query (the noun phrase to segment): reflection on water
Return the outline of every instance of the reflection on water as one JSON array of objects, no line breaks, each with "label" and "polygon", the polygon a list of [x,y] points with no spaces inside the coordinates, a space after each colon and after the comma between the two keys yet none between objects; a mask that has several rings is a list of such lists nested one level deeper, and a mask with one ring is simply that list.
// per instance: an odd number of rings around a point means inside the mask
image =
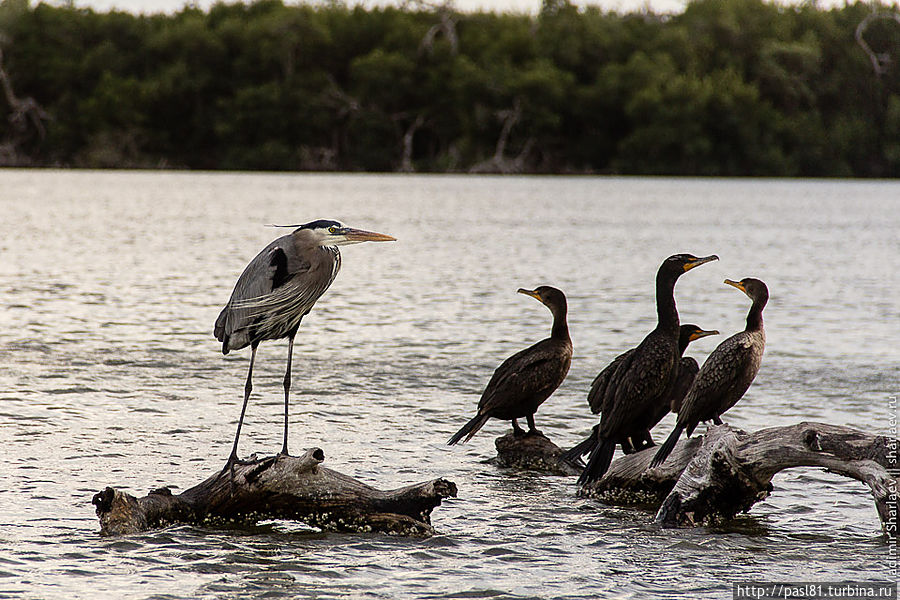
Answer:
[{"label": "reflection on water", "polygon": [[[647,513],[576,499],[573,480],[498,469],[482,463],[508,425],[492,421],[466,446],[447,448],[444,441],[469,417],[489,376],[503,358],[549,333],[550,314],[515,290],[551,284],[567,292],[575,356],[569,378],[537,414],[537,425],[561,446],[575,442],[594,424],[584,401],[591,379],[613,356],[637,343],[654,324],[653,276],[660,261],[672,252],[717,253],[722,259],[682,277],[675,292],[683,321],[728,333],[741,329],[749,301],[721,281],[755,275],[768,283],[772,297],[766,311],[768,346],[761,373],[743,401],[727,415],[729,423],[749,429],[810,419],[888,432],[889,399],[900,387],[896,324],[900,313],[893,275],[900,271],[898,183],[679,180],[659,179],[351,176],[3,171],[0,252],[0,441],[2,447],[0,597],[71,598],[413,597],[438,598],[724,597],[737,580],[855,580],[895,578],[871,499],[862,484],[808,468],[779,474],[772,497],[726,527],[710,530],[658,530]],[[459,484],[460,496],[435,510],[434,524],[442,534],[428,540],[321,534],[284,522],[228,531],[178,527],[118,539],[100,539],[89,498],[110,483],[141,495],[158,486],[190,487],[223,463],[237,419],[248,354],[221,355],[211,325],[247,260],[279,233],[262,225],[323,217],[390,233],[398,243],[344,248],[343,271],[304,323],[296,342],[291,448],[321,446],[329,466],[386,489],[443,475]],[[280,446],[280,389],[287,344],[267,341],[260,348],[241,452],[275,452]],[[695,341],[688,352],[702,361],[721,337]]]}]

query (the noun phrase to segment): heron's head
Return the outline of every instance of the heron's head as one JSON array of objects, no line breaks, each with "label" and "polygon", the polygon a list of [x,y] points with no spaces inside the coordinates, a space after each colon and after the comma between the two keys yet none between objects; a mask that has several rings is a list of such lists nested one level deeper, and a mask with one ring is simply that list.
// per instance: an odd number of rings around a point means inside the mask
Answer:
[{"label": "heron's head", "polygon": [[297,226],[295,232],[312,238],[314,244],[320,246],[336,246],[347,245],[369,241],[395,241],[395,238],[389,235],[348,227],[337,221],[321,219]]}]

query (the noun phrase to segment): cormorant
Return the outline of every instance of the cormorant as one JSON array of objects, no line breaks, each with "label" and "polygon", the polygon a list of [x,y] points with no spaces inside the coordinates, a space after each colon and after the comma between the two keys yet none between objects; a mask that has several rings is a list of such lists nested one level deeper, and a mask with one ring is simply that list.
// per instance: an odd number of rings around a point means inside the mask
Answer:
[{"label": "cormorant", "polygon": [[[720,334],[715,330],[704,330],[695,324],[685,324],[680,326],[679,343],[679,354],[678,373],[662,402],[658,406],[659,410],[650,427],[636,437],[622,441],[622,453],[629,454],[655,445],[649,432],[669,411],[678,412],[682,401],[699,369],[699,365],[694,358],[682,356],[690,343],[703,337]],[[591,435],[583,441],[562,455],[562,459],[576,463],[581,456],[591,453],[597,444],[597,431],[600,425],[595,425]],[[591,389],[605,385],[604,381],[635,349],[631,349],[618,357],[595,378]],[[601,407],[592,405],[592,412],[599,413]],[[589,394],[589,399],[598,397],[594,394]]]},{"label": "cormorant", "polygon": [[533,290],[518,289],[518,292],[536,298],[549,308],[553,316],[553,322],[551,336],[508,358],[497,368],[482,395],[478,407],[478,413],[448,441],[449,446],[455,444],[463,438],[467,441],[491,418],[511,420],[515,435],[525,434],[515,419],[526,417],[529,428],[528,433],[537,432],[534,422],[534,414],[539,406],[557,389],[567,375],[571,362],[573,350],[566,319],[567,305],[565,295],[558,289],[547,286],[541,286]]},{"label": "cormorant", "polygon": [[711,420],[717,425],[722,424],[720,416],[733,406],[746,392],[758,372],[765,347],[765,335],[762,313],[768,299],[768,288],[761,280],[746,277],[739,282],[726,279],[724,283],[733,286],[742,291],[752,300],[745,329],[723,341],[707,358],[696,377],[679,412],[675,428],[657,452],[650,464],[651,468],[662,464],[673,449],[683,430],[690,436],[699,422]]},{"label": "cormorant", "polygon": [[679,357],[679,320],[674,295],[674,285],[682,274],[700,265],[719,259],[715,255],[699,258],[689,254],[677,254],[667,258],[658,269],[656,279],[657,326],[600,384],[591,388],[588,400],[592,407],[600,407],[601,419],[596,435],[597,443],[579,479],[578,484],[585,484],[599,479],[608,469],[617,443],[630,444],[629,438],[638,437],[652,425],[660,404],[676,376]]},{"label": "cormorant", "polygon": [[[679,412],[682,402],[699,370],[699,365],[693,357],[682,356],[679,362],[678,375],[667,396],[670,412]],[[689,344],[700,338],[719,334],[719,330],[705,330],[695,325],[682,325],[680,330],[679,347],[682,355]]]}]

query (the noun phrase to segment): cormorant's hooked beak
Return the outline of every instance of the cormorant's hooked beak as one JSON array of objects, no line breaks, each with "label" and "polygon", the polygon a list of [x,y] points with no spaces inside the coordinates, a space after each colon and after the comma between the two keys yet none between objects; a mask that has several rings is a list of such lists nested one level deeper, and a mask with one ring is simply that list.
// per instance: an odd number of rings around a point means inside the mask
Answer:
[{"label": "cormorant's hooked beak", "polygon": [[700,330],[698,329],[691,333],[689,340],[692,342],[703,337],[715,335],[719,335],[721,333],[717,330]]},{"label": "cormorant's hooked beak", "polygon": [[385,234],[351,228],[343,228],[338,235],[345,240],[345,243],[357,243],[369,241],[396,241],[396,238]]},{"label": "cormorant's hooked beak", "polygon": [[719,258],[716,254],[704,257],[696,258],[689,262],[684,265],[684,273],[696,267],[707,263],[712,261],[719,260]]},{"label": "cormorant's hooked beak", "polygon": [[519,288],[516,293],[519,293],[530,296],[542,302],[543,302],[542,298],[539,293],[535,290],[527,290],[523,288]]},{"label": "cormorant's hooked beak", "polygon": [[725,279],[724,282],[726,284],[734,287],[740,290],[746,294],[748,293],[746,288],[742,282],[734,281],[729,279]]}]

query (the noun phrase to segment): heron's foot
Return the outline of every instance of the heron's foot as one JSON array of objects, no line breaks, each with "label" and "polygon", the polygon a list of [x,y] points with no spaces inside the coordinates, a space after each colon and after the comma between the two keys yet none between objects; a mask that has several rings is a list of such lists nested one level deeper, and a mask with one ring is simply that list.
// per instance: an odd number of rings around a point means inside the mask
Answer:
[{"label": "heron's foot", "polygon": [[527,431],[525,435],[530,436],[535,436],[546,437],[541,431],[536,428],[532,428]]},{"label": "heron's foot", "polygon": [[528,434],[526,431],[520,427],[513,427],[513,433],[514,437],[522,437]]},{"label": "heron's foot", "polygon": [[236,465],[250,465],[255,463],[259,460],[255,452],[250,458],[246,459],[241,459],[235,454],[230,456],[226,463],[226,468],[230,468]]},{"label": "heron's foot", "polygon": [[218,477],[222,477],[227,473],[229,473],[233,484],[234,474],[234,465],[248,465],[256,463],[256,455],[254,454],[251,458],[246,460],[240,459],[234,452],[227,460],[225,465],[219,473]]}]

